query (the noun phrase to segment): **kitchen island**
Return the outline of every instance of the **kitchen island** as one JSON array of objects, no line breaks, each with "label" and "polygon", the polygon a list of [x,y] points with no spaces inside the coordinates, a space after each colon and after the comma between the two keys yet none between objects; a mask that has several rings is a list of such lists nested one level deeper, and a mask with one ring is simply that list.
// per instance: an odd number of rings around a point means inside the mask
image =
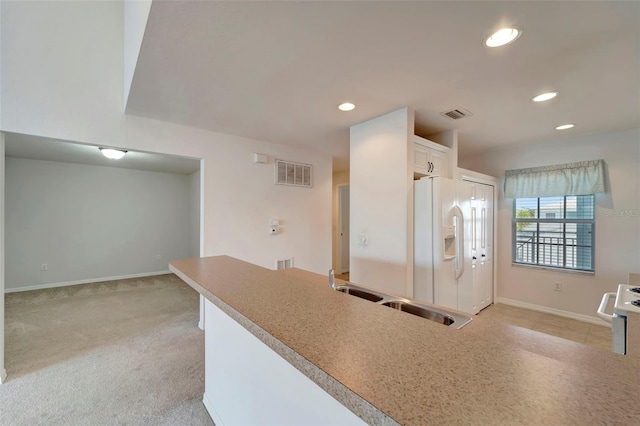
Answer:
[{"label": "kitchen island", "polygon": [[[222,312],[344,407],[368,424],[563,424],[639,424],[640,412],[634,407],[640,392],[640,360],[611,353],[532,331],[477,318],[460,331],[330,289],[325,276],[297,269],[274,271],[225,256],[171,261],[170,269],[207,299],[211,308]],[[216,328],[214,323],[205,323],[206,340]],[[216,358],[206,354],[206,370],[216,363]],[[269,386],[274,389],[285,385],[275,379]],[[204,402],[211,413],[217,401]],[[231,376],[216,378],[221,382],[234,380]],[[205,401],[208,390],[205,382]]]}]

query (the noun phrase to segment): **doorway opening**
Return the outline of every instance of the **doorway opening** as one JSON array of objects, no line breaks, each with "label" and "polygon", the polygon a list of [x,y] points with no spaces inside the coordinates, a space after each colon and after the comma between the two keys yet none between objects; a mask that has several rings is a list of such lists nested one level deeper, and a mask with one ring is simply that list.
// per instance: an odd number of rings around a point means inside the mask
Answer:
[{"label": "doorway opening", "polygon": [[350,196],[350,189],[349,185],[342,185],[338,187],[338,230],[337,259],[337,268],[336,273],[343,276],[346,275],[346,277],[339,277],[348,280],[349,266],[349,247],[350,241],[349,236],[350,232],[349,225],[350,218],[349,214]]},{"label": "doorway opening", "polygon": [[[4,280],[0,282],[0,293],[14,293],[12,300],[18,299],[29,290],[45,291],[49,294],[76,294],[81,289],[88,293],[105,286],[93,284],[105,281],[140,280],[171,279],[167,265],[173,259],[203,256],[203,159],[139,151],[128,151],[123,161],[103,158],[98,146],[69,141],[7,132],[0,134],[3,149],[1,175],[6,187],[2,215],[7,224],[0,236],[5,242],[5,252],[0,251],[6,268]],[[3,379],[2,363],[11,369],[10,374],[19,374],[21,358],[0,358],[0,379]],[[10,342],[6,352],[23,350]],[[0,351],[6,335],[0,327]],[[52,362],[43,355],[41,363]],[[81,285],[64,290],[56,288]],[[4,302],[0,311],[4,319]],[[36,353],[37,349],[31,348],[30,353]],[[37,340],[29,343],[43,344]]]}]

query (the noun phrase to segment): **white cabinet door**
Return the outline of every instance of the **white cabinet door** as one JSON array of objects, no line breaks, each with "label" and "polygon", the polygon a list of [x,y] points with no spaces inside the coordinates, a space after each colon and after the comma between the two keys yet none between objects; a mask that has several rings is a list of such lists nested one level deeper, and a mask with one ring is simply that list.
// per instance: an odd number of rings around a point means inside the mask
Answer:
[{"label": "white cabinet door", "polygon": [[414,142],[414,173],[418,173],[424,175],[430,174],[430,149],[424,145]]},{"label": "white cabinet door", "polygon": [[449,177],[449,161],[447,152],[439,151],[431,148],[430,153],[430,157],[429,161],[431,162],[431,174],[445,177]]},{"label": "white cabinet door", "polygon": [[449,173],[449,148],[434,143],[425,139],[417,137],[414,143],[414,173],[421,176],[430,175],[435,175],[450,178]]},{"label": "white cabinet door", "polygon": [[493,186],[475,183],[473,185],[473,194],[474,226],[475,233],[474,238],[475,252],[474,250],[476,272],[474,282],[476,297],[477,308],[480,310],[490,305],[493,301],[493,261],[492,257],[493,249]]},{"label": "white cabinet door", "polygon": [[479,185],[482,187],[481,202],[481,218],[482,223],[480,247],[481,251],[480,255],[481,265],[483,270],[482,275],[482,284],[481,289],[482,295],[481,310],[493,303],[493,243],[493,195],[494,187],[487,185]]},{"label": "white cabinet door", "polygon": [[459,310],[475,314],[490,305],[493,301],[493,261],[492,257],[493,249],[493,186],[472,182],[462,181],[457,184],[458,202],[465,214],[465,256],[470,259],[470,272],[471,278],[470,282],[460,283],[458,290]]}]

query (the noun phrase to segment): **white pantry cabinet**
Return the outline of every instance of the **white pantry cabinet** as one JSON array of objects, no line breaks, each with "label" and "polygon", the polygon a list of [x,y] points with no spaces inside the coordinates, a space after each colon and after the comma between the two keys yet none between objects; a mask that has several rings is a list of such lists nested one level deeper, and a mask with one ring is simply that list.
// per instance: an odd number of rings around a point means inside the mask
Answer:
[{"label": "white pantry cabinet", "polygon": [[428,175],[435,175],[450,178],[449,155],[449,148],[435,143],[415,135],[413,144],[414,148],[414,177],[419,178]]},{"label": "white pantry cabinet", "polygon": [[457,180],[456,185],[456,192],[457,202],[462,210],[464,219],[464,243],[465,271],[457,286],[457,306],[450,306],[467,313],[476,314],[493,303],[494,265],[493,259],[494,249],[494,185],[465,180]]}]

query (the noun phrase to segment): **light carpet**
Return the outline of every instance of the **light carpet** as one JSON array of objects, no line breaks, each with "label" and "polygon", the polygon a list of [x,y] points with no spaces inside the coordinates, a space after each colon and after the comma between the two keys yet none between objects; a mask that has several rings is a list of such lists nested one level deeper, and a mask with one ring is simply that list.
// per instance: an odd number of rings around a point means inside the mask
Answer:
[{"label": "light carpet", "polygon": [[0,425],[214,425],[201,402],[204,389],[204,333],[197,328],[199,300],[198,293],[172,274],[159,276],[115,281],[9,294],[5,295],[5,334],[7,383],[0,385]]}]

